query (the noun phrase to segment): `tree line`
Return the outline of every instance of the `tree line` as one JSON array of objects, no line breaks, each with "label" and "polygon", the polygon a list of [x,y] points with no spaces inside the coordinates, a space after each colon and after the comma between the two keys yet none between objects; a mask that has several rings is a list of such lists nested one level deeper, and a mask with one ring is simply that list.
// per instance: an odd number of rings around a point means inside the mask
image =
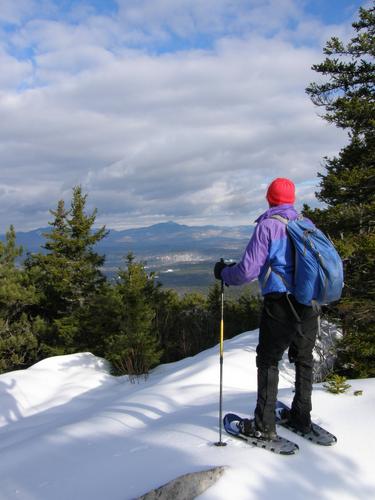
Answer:
[{"label": "tree line", "polygon": [[[7,233],[5,242],[0,244],[0,372],[25,368],[46,357],[88,351],[110,360],[114,373],[134,376],[146,373],[160,362],[169,362],[193,355],[217,343],[219,336],[221,292],[218,284],[211,287],[207,296],[191,292],[181,297],[173,290],[163,288],[152,273],[147,274],[144,263],[136,261],[130,252],[124,259],[124,265],[119,269],[115,279],[108,279],[102,271],[105,257],[95,252],[95,245],[109,233],[105,227],[94,229],[97,212],[86,212],[87,196],[78,185],[73,191],[70,207],[66,208],[64,201],[59,201],[56,209],[51,211],[53,217],[50,230],[44,234],[44,251],[29,254],[19,263],[24,251],[16,243],[16,233],[12,226]],[[226,300],[226,338],[258,326],[261,299],[246,292],[237,300]]]}]

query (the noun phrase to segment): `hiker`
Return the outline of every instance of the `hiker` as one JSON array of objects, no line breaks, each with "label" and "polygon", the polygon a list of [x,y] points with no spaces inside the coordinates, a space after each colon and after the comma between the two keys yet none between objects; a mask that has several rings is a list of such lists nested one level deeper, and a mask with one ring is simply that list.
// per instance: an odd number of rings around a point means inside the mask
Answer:
[{"label": "hiker", "polygon": [[[311,399],[313,376],[313,350],[318,330],[318,310],[314,307],[297,302],[293,294],[294,272],[294,251],[293,244],[287,233],[285,219],[296,220],[299,215],[294,207],[295,197],[295,186],[291,180],[284,178],[277,178],[269,185],[266,196],[270,208],[257,219],[257,225],[240,262],[234,265],[228,265],[223,261],[216,262],[214,270],[215,278],[221,280],[227,285],[241,285],[258,278],[264,300],[260,324],[256,361],[257,369],[257,402],[253,419],[246,419],[242,432],[247,435],[268,440],[277,438],[275,420],[275,406],[277,398],[279,373],[278,364],[287,348],[290,362],[295,363],[295,392],[290,413],[284,416],[295,429],[305,434],[311,431]],[[281,216],[284,220],[279,220],[273,216]],[[312,222],[306,221],[313,227]]]}]

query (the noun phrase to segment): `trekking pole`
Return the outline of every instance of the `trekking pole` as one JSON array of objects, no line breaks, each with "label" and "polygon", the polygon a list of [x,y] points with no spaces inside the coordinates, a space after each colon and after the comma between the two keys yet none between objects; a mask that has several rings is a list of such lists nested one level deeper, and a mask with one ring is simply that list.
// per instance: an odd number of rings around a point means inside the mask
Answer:
[{"label": "trekking pole", "polygon": [[[221,309],[220,332],[220,387],[219,410],[219,441],[214,444],[217,446],[226,446],[226,443],[222,441],[222,411],[223,389],[223,353],[224,331],[224,282],[222,278],[221,283]],[[220,260],[224,263],[224,258]]]}]

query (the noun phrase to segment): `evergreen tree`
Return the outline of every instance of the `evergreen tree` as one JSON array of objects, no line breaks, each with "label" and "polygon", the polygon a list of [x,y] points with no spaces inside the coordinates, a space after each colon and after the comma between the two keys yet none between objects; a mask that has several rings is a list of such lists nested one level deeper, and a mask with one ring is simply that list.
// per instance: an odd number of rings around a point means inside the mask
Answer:
[{"label": "evergreen tree", "polygon": [[174,361],[181,358],[175,353],[180,351],[176,347],[178,344],[176,332],[178,331],[180,304],[180,299],[176,291],[171,289],[164,290],[159,282],[159,285],[155,288],[154,293],[155,316],[153,322],[156,335],[157,334],[162,352],[161,362],[165,363]]},{"label": "evergreen tree", "polygon": [[153,297],[155,285],[153,276],[148,276],[142,264],[135,262],[132,253],[127,255],[126,269],[120,270],[118,283],[114,287],[115,308],[114,315],[117,319],[117,324],[114,331],[108,336],[106,350],[106,357],[112,364],[115,374],[127,374],[131,377],[148,374],[150,368],[158,364],[160,359],[161,353],[158,343],[158,339],[153,327],[155,312],[153,301]]},{"label": "evergreen tree", "polygon": [[[221,311],[221,285],[216,281],[214,285],[210,287],[209,292],[207,298],[207,306],[209,326],[209,332],[211,333],[212,345],[214,345],[220,341],[220,333]],[[225,307],[225,329],[224,334],[225,338],[228,338],[228,326],[227,317],[228,309],[229,308]]]},{"label": "evergreen tree", "polygon": [[237,322],[236,329],[239,329],[241,331],[250,331],[259,328],[261,311],[262,306],[263,302],[261,298],[248,292],[244,292],[240,297],[237,304],[237,314],[236,312]]},{"label": "evergreen tree", "polygon": [[16,235],[12,225],[6,235],[6,244],[0,243],[0,372],[23,368],[34,362],[37,356],[37,339],[35,333],[39,326],[39,320],[34,320],[30,314],[30,310],[37,300],[35,288],[29,283],[27,275],[21,268],[17,267],[16,259],[23,254],[22,248],[16,245]]},{"label": "evergreen tree", "polygon": [[207,302],[204,296],[198,293],[186,293],[180,300],[176,321],[175,343],[175,347],[179,353],[180,358],[194,355],[212,345],[209,341],[210,336],[215,332],[210,331],[210,326],[208,322],[207,306]]},{"label": "evergreen tree", "polygon": [[75,314],[75,322],[79,325],[79,329],[75,338],[75,344],[77,351],[88,351],[100,357],[106,357],[107,354],[108,340],[114,332],[118,332],[122,311],[120,298],[113,283],[105,282],[101,288],[100,292],[96,293],[86,305],[78,310]]},{"label": "evergreen tree", "polygon": [[83,309],[89,306],[96,296],[101,293],[105,278],[100,269],[104,262],[104,257],[95,252],[94,245],[108,234],[104,226],[95,231],[93,227],[97,213],[95,209],[90,215],[85,212],[87,195],[83,195],[81,187],[77,186],[73,190],[73,195],[70,209],[66,210],[64,201],[60,200],[56,210],[51,212],[55,219],[50,223],[51,231],[44,234],[46,241],[44,248],[47,252],[30,255],[24,264],[40,295],[38,312],[46,321],[48,326],[41,335],[42,351],[48,355],[75,352],[82,343],[79,320]]},{"label": "evergreen tree", "polygon": [[347,45],[335,37],[327,42],[324,52],[327,57],[321,64],[314,65],[313,69],[324,77],[324,83],[312,83],[306,90],[315,105],[325,108],[324,118],[339,127],[348,130],[349,144],[343,148],[337,157],[325,159],[326,172],[318,174],[320,178],[320,190],[316,197],[326,204],[326,208],[313,210],[305,206],[305,213],[327,231],[334,240],[345,263],[345,286],[343,298],[333,313],[340,318],[344,334],[339,350],[338,369],[349,376],[375,376],[375,211],[375,36],[375,7],[360,8],[358,22],[352,23],[356,34]]}]

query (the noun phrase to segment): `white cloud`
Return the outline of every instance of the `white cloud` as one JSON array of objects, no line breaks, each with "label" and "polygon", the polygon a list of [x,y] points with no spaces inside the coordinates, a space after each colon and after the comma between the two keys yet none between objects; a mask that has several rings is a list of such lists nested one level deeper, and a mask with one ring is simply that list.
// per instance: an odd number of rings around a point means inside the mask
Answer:
[{"label": "white cloud", "polygon": [[8,55],[0,46],[0,91],[5,89],[12,90],[18,87],[28,80],[32,75],[33,68],[31,63],[27,61],[19,61],[15,58]]},{"label": "white cloud", "polygon": [[239,0],[235,2],[231,0],[207,0],[203,1],[191,0],[152,0],[118,0],[120,17],[127,27],[152,36],[155,40],[156,37],[165,38],[171,35],[182,37],[187,37],[198,33],[202,33],[215,35],[233,32],[249,32],[249,30],[260,32],[268,32],[279,29],[288,18],[295,18],[301,13],[297,2],[293,0]]},{"label": "white cloud", "polygon": [[[264,192],[269,181],[276,176],[291,176],[297,183],[301,201],[310,200],[322,156],[335,154],[345,139],[344,134],[321,120],[304,92],[306,85],[317,76],[310,71],[311,64],[322,60],[321,50],[294,45],[289,29],[280,30],[286,18],[297,18],[300,12],[293,1],[239,1],[243,16],[235,15],[233,2],[228,0],[176,2],[158,1],[120,2],[120,17],[95,15],[91,11],[77,23],[36,19],[25,22],[12,36],[12,44],[20,50],[33,46],[33,63],[18,60],[0,51],[0,116],[0,164],[1,172],[0,205],[3,227],[13,222],[21,228],[45,225],[49,217],[47,208],[53,208],[60,197],[69,198],[72,186],[81,182],[89,194],[89,201],[99,209],[100,220],[109,226],[134,225],[168,219],[190,222],[247,222],[265,207]],[[195,32],[219,33],[232,30],[232,36],[221,36],[210,50],[189,50],[161,54],[127,48],[126,42],[135,37],[168,37],[172,29],[175,34],[184,35]],[[267,17],[269,29],[280,21],[278,36],[263,36]],[[16,91],[22,81],[32,82],[28,90]],[[317,24],[303,30],[312,36]],[[247,33],[249,26],[256,26],[257,30]]]},{"label": "white cloud", "polygon": [[19,24],[23,18],[29,15],[34,12],[37,6],[35,0],[1,0],[0,17],[0,21],[4,21],[8,23],[12,23]]}]

